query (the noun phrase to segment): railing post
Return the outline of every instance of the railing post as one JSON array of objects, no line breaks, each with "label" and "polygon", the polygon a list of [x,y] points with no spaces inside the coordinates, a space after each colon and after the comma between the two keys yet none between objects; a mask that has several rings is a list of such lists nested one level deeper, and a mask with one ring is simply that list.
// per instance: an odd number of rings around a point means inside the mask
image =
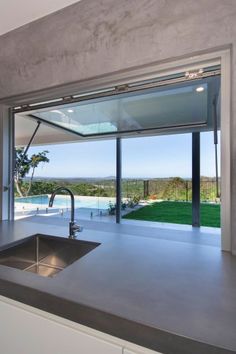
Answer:
[{"label": "railing post", "polygon": [[186,197],[186,202],[188,202],[188,181],[186,181],[185,183],[185,187],[186,195],[185,193]]},{"label": "railing post", "polygon": [[116,138],[116,223],[120,223],[121,219],[121,191],[122,193],[121,186],[121,181],[122,177],[121,172],[122,165],[121,158],[121,138]]},{"label": "railing post", "polygon": [[143,194],[144,198],[148,196],[149,194],[149,180],[145,180],[143,181],[144,189],[144,193]]}]

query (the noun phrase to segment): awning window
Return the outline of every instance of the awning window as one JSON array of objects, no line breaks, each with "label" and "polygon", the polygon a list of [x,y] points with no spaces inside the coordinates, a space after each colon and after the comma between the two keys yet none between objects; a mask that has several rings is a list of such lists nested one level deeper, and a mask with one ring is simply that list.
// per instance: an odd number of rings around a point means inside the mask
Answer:
[{"label": "awning window", "polygon": [[213,104],[214,98],[218,99],[220,90],[220,75],[217,75],[195,80],[188,80],[178,83],[143,89],[120,93],[114,95],[98,97],[88,99],[84,98],[80,101],[68,104],[62,104],[57,106],[34,111],[30,116],[39,119],[48,124],[59,127],[84,137],[100,135],[115,135],[136,132],[176,130],[181,130],[182,132],[191,131],[191,129],[206,130],[212,130]]}]

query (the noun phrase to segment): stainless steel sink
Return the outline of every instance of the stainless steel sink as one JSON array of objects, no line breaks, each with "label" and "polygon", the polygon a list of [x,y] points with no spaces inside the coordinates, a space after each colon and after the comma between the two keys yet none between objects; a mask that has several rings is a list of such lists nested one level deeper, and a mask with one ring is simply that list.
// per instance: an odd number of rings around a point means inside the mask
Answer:
[{"label": "stainless steel sink", "polygon": [[100,245],[100,243],[64,238],[46,235],[36,234],[7,246],[0,251],[0,265],[2,265],[41,275],[47,277],[52,277],[91,251],[95,248]]}]

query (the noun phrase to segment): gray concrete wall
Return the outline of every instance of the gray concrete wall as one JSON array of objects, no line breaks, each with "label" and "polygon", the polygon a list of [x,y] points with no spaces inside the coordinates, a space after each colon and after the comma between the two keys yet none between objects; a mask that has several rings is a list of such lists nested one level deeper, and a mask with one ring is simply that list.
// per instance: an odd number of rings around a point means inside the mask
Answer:
[{"label": "gray concrete wall", "polygon": [[78,3],[58,12],[0,37],[0,97],[7,96],[71,82],[151,62],[179,56],[206,49],[231,43],[236,40],[236,0],[96,0],[83,0]]},{"label": "gray concrete wall", "polygon": [[[19,94],[98,76],[131,67],[169,59],[174,57],[190,55],[191,53],[232,44],[234,53],[236,42],[236,0],[88,0],[82,1],[51,15],[9,33],[0,38],[0,98]],[[233,95],[233,127],[232,132],[236,132],[236,100],[234,95],[236,79],[236,60],[233,54]],[[236,216],[236,178],[233,178],[232,214]],[[236,176],[236,142],[232,145],[233,159],[233,176]],[[236,235],[236,218],[233,217],[232,230]],[[236,252],[236,236],[233,246]]]}]

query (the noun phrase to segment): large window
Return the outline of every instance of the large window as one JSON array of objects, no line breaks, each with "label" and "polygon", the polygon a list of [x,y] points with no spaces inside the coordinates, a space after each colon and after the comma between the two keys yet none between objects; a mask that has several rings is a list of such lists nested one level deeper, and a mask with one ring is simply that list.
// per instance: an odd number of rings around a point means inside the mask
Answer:
[{"label": "large window", "polygon": [[[32,149],[32,153],[24,163],[31,163],[30,167],[25,166],[26,170],[19,170],[15,179],[16,195],[21,198],[16,200],[16,208],[18,213],[19,204],[25,208],[27,203],[36,208],[36,212],[43,210],[48,214],[47,203],[48,194],[59,184],[70,187],[79,198],[77,204],[81,216],[92,218],[103,217],[106,213],[106,221],[110,217],[120,223],[120,214],[125,219],[132,219],[187,224],[195,226],[208,225],[200,215],[200,211],[210,208],[210,203],[216,203],[220,196],[213,198],[214,190],[218,185],[214,180],[212,166],[213,156],[207,146],[211,144],[208,133],[220,128],[220,113],[219,95],[220,85],[219,66],[203,68],[197,72],[183,72],[170,76],[112,87],[107,90],[81,94],[59,99],[57,105],[46,103],[29,105],[27,113],[19,106],[15,119],[26,119],[31,126],[37,122],[45,127],[38,140],[39,146]],[[64,213],[62,204],[69,208],[68,199],[61,195],[59,202],[54,202],[60,212]],[[206,155],[210,158],[207,168],[212,169],[204,174],[204,159]],[[119,150],[115,151],[115,139],[121,142],[121,161]],[[200,139],[201,145],[202,168],[200,172]],[[40,166],[44,166],[43,175],[39,174]],[[76,144],[70,144],[74,140],[81,142]],[[22,156],[23,151],[16,152]],[[89,139],[97,139],[90,143]],[[36,166],[31,165],[36,160]],[[121,184],[120,174],[123,178]]]}]

